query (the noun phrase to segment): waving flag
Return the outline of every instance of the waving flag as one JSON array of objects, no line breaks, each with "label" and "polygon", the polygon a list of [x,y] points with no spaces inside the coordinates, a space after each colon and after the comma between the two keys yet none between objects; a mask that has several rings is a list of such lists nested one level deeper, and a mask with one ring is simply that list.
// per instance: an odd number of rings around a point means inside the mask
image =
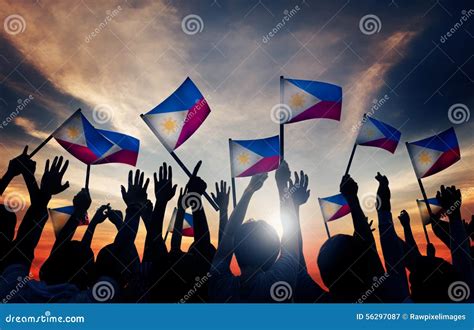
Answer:
[{"label": "waving flag", "polygon": [[60,145],[75,157],[86,164],[92,164],[99,159],[115,145],[97,131],[88,120],[84,117],[80,111],[76,111],[73,115],[62,124],[52,135]]},{"label": "waving flag", "polygon": [[[426,205],[423,199],[417,199],[417,204],[420,214],[420,216],[424,225],[428,225],[431,221],[431,217],[430,216]],[[441,206],[436,198],[429,198],[427,201],[434,216],[439,216],[442,212],[443,214],[443,210]]]},{"label": "waving flag", "polygon": [[[189,213],[185,213],[184,215],[182,231],[182,235],[184,236],[193,237],[194,235],[193,215]],[[177,209],[175,208],[173,212],[171,220],[168,227],[168,232],[172,233],[175,225],[175,222],[177,213]]]},{"label": "waving flag", "polygon": [[111,142],[114,143],[112,147],[98,158],[93,164],[118,163],[122,163],[131,165],[135,166],[137,161],[139,150],[140,143],[138,139],[127,135],[116,132],[103,130],[96,130]]},{"label": "waving flag", "polygon": [[284,79],[283,84],[283,103],[287,105],[292,110],[288,117],[285,123],[292,123],[315,118],[324,118],[340,121],[342,102],[342,87],[331,84],[322,82],[314,81],[290,79]]},{"label": "waving flag", "polygon": [[205,99],[192,80],[188,77],[176,91],[160,104],[150,111],[142,116],[143,119],[160,141],[170,152],[175,150],[187,140],[201,125],[210,113],[210,109]]},{"label": "waving flag", "polygon": [[424,178],[440,172],[460,160],[461,157],[458,143],[454,128],[451,128],[443,132],[425,139],[409,143],[407,143],[408,152],[416,174],[417,178]]},{"label": "waving flag", "polygon": [[401,136],[401,132],[391,126],[373,118],[368,116],[364,116],[365,120],[360,128],[358,136],[356,142],[359,145],[376,147],[384,149],[394,154]]},{"label": "waving flag", "polygon": [[342,217],[350,213],[350,209],[348,204],[346,200],[341,194],[323,198],[318,198],[322,214],[325,221],[326,222],[332,221]]},{"label": "waving flag", "polygon": [[280,160],[279,149],[279,137],[277,136],[267,138],[254,140],[229,140],[231,168],[232,177],[241,177],[252,176],[259,173],[268,172],[278,168]]},{"label": "waving flag", "polygon": [[[72,206],[65,206],[67,207],[62,207],[53,209],[49,209],[50,216],[52,223],[54,231],[56,237],[70,218],[74,211],[74,207]],[[89,225],[89,220],[86,214],[86,218],[80,220],[79,226],[85,225]]]}]

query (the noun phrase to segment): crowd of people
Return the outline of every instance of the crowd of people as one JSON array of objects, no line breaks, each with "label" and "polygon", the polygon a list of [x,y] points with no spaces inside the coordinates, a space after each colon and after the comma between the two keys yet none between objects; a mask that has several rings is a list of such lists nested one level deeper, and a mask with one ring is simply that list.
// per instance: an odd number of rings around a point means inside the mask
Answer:
[{"label": "crowd of people", "polygon": [[[149,199],[147,189],[150,181],[141,170],[130,171],[127,185],[120,188],[126,208],[124,214],[107,204],[98,208],[81,240],[73,240],[75,231],[92,204],[88,189],[82,189],[73,197],[74,212],[58,234],[47,259],[41,267],[38,279],[28,278],[37,246],[48,218],[48,204],[52,197],[68,189],[70,184],[62,180],[68,168],[68,161],[59,156],[47,161],[41,181],[35,179],[36,162],[28,156],[26,147],[22,154],[10,161],[7,171],[0,181],[1,194],[15,176],[23,175],[31,203],[17,229],[17,217],[6,204],[0,206],[0,299],[4,302],[21,303],[68,302],[143,302],[193,303],[214,302],[226,303],[253,302],[355,303],[449,302],[474,300],[474,277],[473,258],[474,220],[468,223],[461,218],[461,192],[455,187],[441,187],[436,196],[448,221],[441,220],[440,216],[433,216],[430,225],[433,232],[451,251],[452,263],[438,257],[432,244],[420,250],[412,232],[409,214],[403,210],[398,217],[403,228],[404,238],[398,236],[394,227],[389,179],[378,172],[377,209],[381,254],[377,249],[372,226],[365,215],[358,199],[358,183],[349,175],[344,176],[340,184],[340,191],[350,206],[354,231],[352,235],[338,234],[326,239],[318,254],[304,256],[299,210],[309,200],[308,177],[303,171],[292,173],[284,160],[274,174],[279,193],[280,215],[283,232],[281,239],[273,227],[263,220],[247,220],[247,210],[254,194],[258,193],[268,177],[267,172],[253,176],[233,211],[229,214],[229,189],[224,181],[217,183],[212,197],[219,207],[218,247],[213,246],[204,207],[198,202],[192,207],[194,240],[187,253],[181,249],[185,200],[190,195],[200,200],[208,185],[197,175],[202,162],[197,164],[186,186],[179,189],[176,214],[169,251],[164,241],[163,223],[168,204],[177,193],[177,185],[173,183],[172,167],[164,163],[153,177],[154,196]],[[105,246],[95,255],[91,247],[96,226],[108,219],[118,230],[113,243]],[[324,288],[308,274],[306,258],[316,258]],[[146,240],[141,258],[135,244],[140,218],[146,229]],[[230,266],[234,255],[241,273],[234,276]],[[462,290],[463,295],[461,300],[456,290]]]}]

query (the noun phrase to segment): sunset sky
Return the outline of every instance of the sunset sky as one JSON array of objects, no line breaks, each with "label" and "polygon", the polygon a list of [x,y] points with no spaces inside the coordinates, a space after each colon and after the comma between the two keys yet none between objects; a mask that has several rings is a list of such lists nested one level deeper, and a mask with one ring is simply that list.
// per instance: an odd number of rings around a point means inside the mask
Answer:
[{"label": "sunset sky", "polygon": [[[409,211],[419,247],[423,252],[426,246],[415,200],[421,195],[404,143],[429,136],[454,126],[460,144],[462,159],[447,170],[423,180],[428,196],[433,197],[441,184],[455,184],[463,190],[463,215],[468,221],[474,212],[474,127],[472,118],[454,124],[448,114],[453,104],[465,105],[468,115],[474,107],[474,14],[470,1],[352,1],[348,0],[318,1],[131,1],[0,1],[0,17],[3,23],[0,36],[0,122],[6,120],[26,98],[32,99],[14,118],[0,127],[1,166],[5,171],[9,160],[18,154],[27,143],[32,150],[78,108],[95,126],[132,135],[141,141],[138,165],[150,178],[164,160],[174,166],[174,181],[183,187],[187,178],[139,116],[160,103],[189,76],[195,82],[210,105],[211,113],[200,129],[175,152],[191,169],[198,160],[203,160],[200,174],[212,191],[215,180],[230,179],[228,139],[254,139],[278,134],[278,126],[271,118],[271,110],[279,101],[279,76],[329,82],[343,87],[342,121],[313,120],[287,125],[285,132],[285,156],[292,170],[305,170],[310,177],[311,198],[300,210],[305,252],[312,273],[317,279],[316,256],[326,236],[317,198],[336,194],[357,133],[353,128],[378,100],[386,100],[373,114],[403,132],[401,142],[393,155],[380,148],[358,147],[350,173],[359,184],[359,197],[369,203],[378,186],[374,177],[378,170],[389,177],[392,194],[392,206],[394,217],[404,208]],[[119,164],[93,166],[91,174],[92,215],[99,205],[109,202],[115,208],[125,209],[119,192],[131,166]],[[37,178],[41,178],[46,158],[61,154],[71,161],[65,177],[72,185],[67,191],[54,197],[49,207],[70,205],[72,198],[84,184],[86,166],[65,151],[54,139],[33,158],[37,161]],[[252,201],[246,218],[266,219],[280,232],[277,188],[273,174]],[[110,223],[99,225],[93,241],[95,251],[113,240],[116,232]],[[49,253],[54,238],[52,228],[48,222],[37,252],[36,269]],[[20,220],[28,204],[23,179],[15,179],[3,195],[21,192],[26,200],[25,208],[16,214]],[[352,233],[352,224],[349,216],[329,224],[331,233]],[[374,15],[380,20],[376,31],[366,31],[358,25],[365,15]],[[197,15],[203,23],[197,31],[189,32],[182,23],[187,15]],[[217,214],[206,201],[205,206],[214,242],[217,236]],[[429,235],[443,257],[450,257],[429,228]],[[249,179],[237,179],[237,192],[239,197]],[[141,223],[137,246],[142,251],[145,232]],[[374,207],[366,207],[366,214],[377,223]],[[168,206],[166,226],[177,198]],[[149,197],[154,201],[153,190],[150,186]],[[276,27],[283,19],[286,24],[281,28]],[[84,230],[83,226],[76,234],[80,238]],[[398,234],[403,235],[396,219]],[[6,24],[12,20],[20,26]]]}]

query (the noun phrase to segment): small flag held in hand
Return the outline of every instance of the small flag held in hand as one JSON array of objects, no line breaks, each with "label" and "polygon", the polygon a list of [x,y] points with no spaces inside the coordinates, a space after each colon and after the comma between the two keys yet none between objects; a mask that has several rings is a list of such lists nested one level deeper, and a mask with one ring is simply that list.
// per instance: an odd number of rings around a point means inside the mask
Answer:
[{"label": "small flag held in hand", "polygon": [[459,146],[454,128],[449,129],[431,137],[410,143],[407,143],[408,152],[416,174],[419,179],[427,177],[437,173],[445,169],[460,160],[461,156]]},{"label": "small flag held in hand", "polygon": [[[67,223],[74,211],[74,206],[67,206],[51,209],[49,209],[50,216],[52,223],[55,235],[56,238],[60,232],[66,223]],[[84,219],[80,219],[79,226],[88,225],[89,221],[87,214]]]},{"label": "small flag held in hand", "polygon": [[269,172],[278,168],[280,161],[280,157],[279,136],[274,136],[269,138],[250,140],[229,140],[230,156],[232,177],[241,177],[252,176],[259,173]]},{"label": "small flag held in hand", "polygon": [[396,129],[395,128],[372,117],[364,116],[364,120],[360,128],[358,136],[356,142],[356,144],[364,146],[369,146],[381,148],[386,150],[394,154],[401,136],[401,132]]},{"label": "small flag held in hand", "polygon": [[337,195],[331,196],[323,198],[318,198],[322,214],[325,222],[333,221],[342,217],[350,213],[350,209],[348,204],[346,200],[341,193]]},{"label": "small flag held in hand", "polygon": [[[424,225],[427,225],[431,223],[431,218],[424,200],[422,199],[417,199],[417,203],[420,214],[420,216]],[[436,198],[428,198],[427,201],[434,216],[440,216],[443,212],[443,210],[441,206]]]},{"label": "small flag held in hand", "polygon": [[[183,236],[192,237],[194,236],[193,215],[185,212],[183,221],[182,234]],[[171,220],[168,227],[168,232],[173,233],[174,228],[176,219],[177,211],[177,209],[175,208],[172,215]]]}]

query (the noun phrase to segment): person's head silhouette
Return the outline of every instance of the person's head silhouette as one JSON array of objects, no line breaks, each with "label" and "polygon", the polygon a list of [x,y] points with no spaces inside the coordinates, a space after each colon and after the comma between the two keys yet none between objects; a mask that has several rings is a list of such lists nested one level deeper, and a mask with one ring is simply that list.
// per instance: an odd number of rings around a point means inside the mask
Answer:
[{"label": "person's head silhouette", "polygon": [[120,287],[124,287],[134,273],[138,272],[140,260],[136,248],[132,246],[121,247],[114,243],[112,243],[102,248],[97,256],[96,263],[96,269],[97,277],[104,276],[108,276],[113,278],[118,281]]},{"label": "person's head silhouette", "polygon": [[356,301],[372,282],[375,274],[371,269],[366,246],[357,239],[350,235],[338,234],[328,239],[321,247],[317,260],[323,282],[328,287],[330,292],[334,299],[342,301]]},{"label": "person's head silhouette", "polygon": [[50,285],[69,283],[76,285],[81,290],[85,289],[91,284],[94,277],[94,256],[93,252],[89,247],[85,247],[80,241],[67,241],[52,253],[44,263],[40,270],[40,279]]},{"label": "person's head silhouette", "polygon": [[449,286],[454,282],[462,280],[460,275],[450,263],[440,258],[434,257],[421,256],[416,259],[414,268],[409,277],[411,289],[411,298],[416,302],[453,302],[449,297]]},{"label": "person's head silhouette", "polygon": [[234,240],[235,252],[236,259],[241,270],[243,273],[247,269],[254,271],[257,270],[267,270],[275,263],[280,251],[280,242],[279,237],[275,229],[266,222],[262,220],[249,220],[241,225],[239,229],[236,232]]}]

